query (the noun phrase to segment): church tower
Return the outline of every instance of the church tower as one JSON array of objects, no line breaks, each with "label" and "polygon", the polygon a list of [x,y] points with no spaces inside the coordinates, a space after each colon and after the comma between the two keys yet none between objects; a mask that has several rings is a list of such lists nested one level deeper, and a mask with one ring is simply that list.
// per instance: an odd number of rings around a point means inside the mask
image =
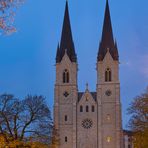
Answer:
[{"label": "church tower", "polygon": [[98,130],[99,148],[121,148],[122,142],[122,128],[121,123],[122,125],[121,114],[120,93],[119,69],[119,58],[117,44],[115,40],[114,40],[111,21],[109,6],[108,1],[107,0],[106,6],[105,15],[102,34],[101,42],[100,42],[97,60],[97,91],[98,111]]},{"label": "church tower", "polygon": [[60,43],[57,48],[56,61],[56,78],[54,94],[54,124],[59,136],[59,144],[58,148],[122,148],[122,126],[121,113],[120,92],[119,69],[119,58],[117,44],[114,39],[113,34],[110,14],[108,0],[106,4],[104,23],[103,26],[102,37],[100,42],[99,49],[97,57],[97,79],[96,92],[91,92],[86,84],[86,90],[82,92],[78,92],[77,79],[77,72],[78,70],[77,57],[73,40],[70,22],[70,20],[67,0],[66,3],[65,12],[61,39]]},{"label": "church tower", "polygon": [[59,44],[57,48],[56,63],[56,77],[55,90],[54,111],[54,123],[59,135],[60,143],[60,144],[59,148],[76,148],[76,102],[78,97],[77,94],[77,65],[77,57],[75,51],[74,43],[73,41],[71,28],[69,14],[68,6],[68,2],[66,2],[66,5],[64,19],[62,33],[60,45]]}]

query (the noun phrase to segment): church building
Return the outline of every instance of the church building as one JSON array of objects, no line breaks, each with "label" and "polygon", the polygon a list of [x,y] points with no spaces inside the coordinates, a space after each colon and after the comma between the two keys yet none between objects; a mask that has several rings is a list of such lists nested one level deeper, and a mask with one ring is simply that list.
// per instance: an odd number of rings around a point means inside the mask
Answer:
[{"label": "church building", "polygon": [[70,19],[68,7],[68,2],[66,2],[65,14],[64,19],[62,32],[61,41],[57,48],[56,63],[56,77],[54,95],[54,125],[58,132],[59,138],[59,144],[58,148],[122,148],[123,143],[122,132],[121,106],[120,99],[120,91],[119,68],[119,57],[117,44],[115,40],[114,41],[108,0],[106,5],[102,36],[99,46],[98,53],[96,56],[96,67],[97,77],[96,88],[96,92],[91,92],[87,86],[85,92],[79,92],[78,87],[78,67],[77,56],[71,30]]}]

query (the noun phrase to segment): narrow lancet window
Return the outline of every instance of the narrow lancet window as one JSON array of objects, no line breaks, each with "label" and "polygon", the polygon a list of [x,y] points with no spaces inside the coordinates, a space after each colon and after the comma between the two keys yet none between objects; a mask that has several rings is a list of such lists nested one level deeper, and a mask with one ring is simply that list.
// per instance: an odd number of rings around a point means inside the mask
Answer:
[{"label": "narrow lancet window", "polygon": [[110,68],[107,68],[105,72],[105,82],[111,82],[112,81],[112,77],[111,70]]},{"label": "narrow lancet window", "polygon": [[86,106],[86,112],[89,112],[89,106]]},{"label": "narrow lancet window", "polygon": [[67,136],[66,138],[65,136],[65,142],[69,141],[68,140]]},{"label": "narrow lancet window", "polygon": [[68,119],[66,114],[65,117],[65,121],[69,120]]},{"label": "narrow lancet window", "polygon": [[83,112],[83,106],[80,106],[80,112]]},{"label": "narrow lancet window", "polygon": [[95,108],[96,107],[92,106],[92,112],[95,112]]},{"label": "narrow lancet window", "polygon": [[69,83],[69,73],[67,69],[65,69],[63,73],[63,83]]}]

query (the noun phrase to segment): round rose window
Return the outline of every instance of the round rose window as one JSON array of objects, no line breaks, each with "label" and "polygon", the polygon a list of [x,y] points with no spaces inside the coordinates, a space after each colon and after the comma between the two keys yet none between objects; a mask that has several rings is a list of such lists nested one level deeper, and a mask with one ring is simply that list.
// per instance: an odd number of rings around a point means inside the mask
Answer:
[{"label": "round rose window", "polygon": [[86,129],[87,129],[91,128],[93,124],[92,120],[88,119],[84,119],[82,122],[82,127]]},{"label": "round rose window", "polygon": [[108,96],[111,96],[112,94],[111,90],[108,90],[104,93]]}]

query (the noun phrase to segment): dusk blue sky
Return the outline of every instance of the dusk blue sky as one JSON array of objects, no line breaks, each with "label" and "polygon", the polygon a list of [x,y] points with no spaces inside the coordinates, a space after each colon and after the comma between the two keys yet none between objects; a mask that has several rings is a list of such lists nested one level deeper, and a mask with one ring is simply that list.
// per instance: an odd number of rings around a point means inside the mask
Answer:
[{"label": "dusk blue sky", "polygon": [[[27,0],[22,7],[18,8],[15,20],[15,24],[17,28],[17,32],[10,36],[0,36],[0,94],[7,92],[13,94],[17,97],[23,98],[28,94],[36,94],[45,96],[50,107],[52,110],[54,95],[55,67],[55,58],[57,45],[60,40],[65,6],[65,0]],[[117,40],[120,57],[120,71],[121,93],[122,110],[123,120],[123,125],[125,128],[129,117],[126,110],[133,98],[144,91],[148,83],[148,8],[147,10],[148,0],[109,0],[114,36]],[[69,0],[69,6],[71,23],[74,41],[79,64],[78,79],[79,91],[84,91],[88,81],[90,91],[96,91],[96,65],[99,42],[101,37],[105,6],[106,0]]]}]

